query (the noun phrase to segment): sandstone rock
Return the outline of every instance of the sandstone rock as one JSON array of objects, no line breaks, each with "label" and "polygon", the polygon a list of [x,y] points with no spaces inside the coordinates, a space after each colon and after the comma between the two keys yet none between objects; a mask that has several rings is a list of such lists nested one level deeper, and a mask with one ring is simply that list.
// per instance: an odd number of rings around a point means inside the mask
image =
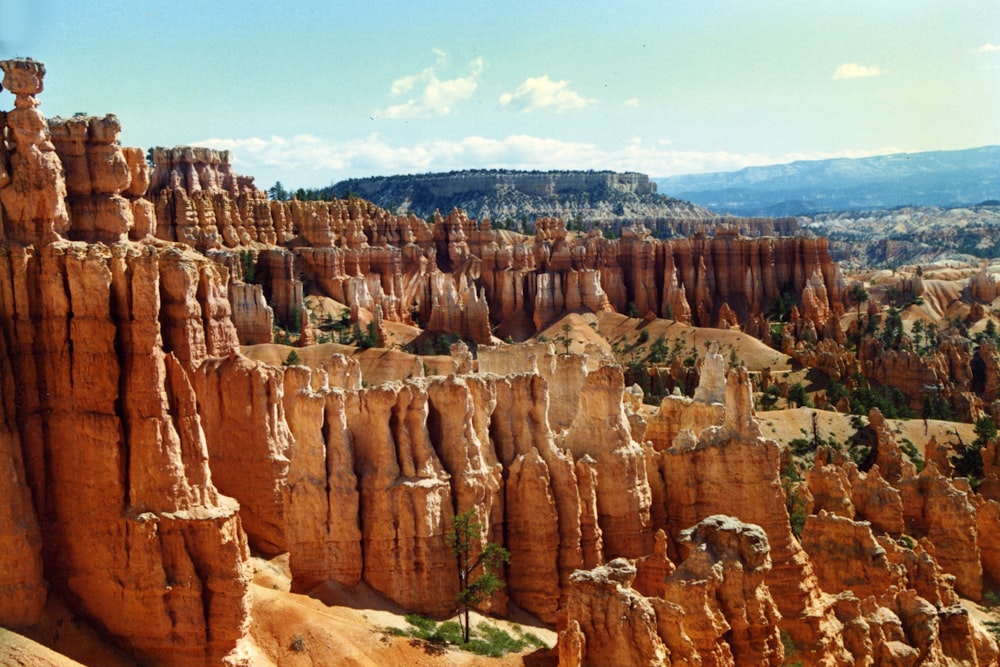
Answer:
[{"label": "sandstone rock", "polygon": [[574,633],[583,636],[576,640],[565,632],[561,634],[559,642],[580,647],[580,661],[572,664],[570,655],[560,655],[560,664],[599,665],[667,665],[667,650],[657,632],[657,616],[650,602],[630,588],[636,572],[626,559],[619,558],[590,571],[579,570],[571,576],[566,612]]},{"label": "sandstone rock", "polygon": [[806,514],[818,514],[823,511],[852,520],[855,516],[855,508],[851,500],[851,486],[847,472],[842,466],[824,465],[818,455],[811,469],[806,472],[806,484],[813,500],[805,508]]},{"label": "sandstone rock", "polygon": [[43,91],[43,82],[46,71],[43,63],[27,58],[4,61],[0,61],[0,68],[4,72],[3,87],[21,98],[37,95]]},{"label": "sandstone rock", "polygon": [[780,458],[778,444],[763,438],[752,414],[749,379],[744,369],[733,369],[728,373],[725,423],[705,429],[699,436],[679,437],[673,447],[663,452],[660,469],[664,481],[666,527],[675,543],[681,538],[677,526],[694,524],[711,515],[729,512],[742,521],[759,525],[767,535],[773,567],[766,578],[784,620],[783,625],[806,652],[837,656],[841,650],[838,639],[822,629],[831,613],[823,609],[820,591],[807,556],[791,532],[784,496],[778,474]]},{"label": "sandstone rock", "polygon": [[293,437],[284,414],[284,384],[281,371],[239,356],[206,359],[194,375],[200,421],[205,432],[209,453],[215,469],[214,481],[223,492],[239,501],[241,521],[253,547],[265,555],[276,555],[288,550],[287,510],[289,451],[293,444]]},{"label": "sandstone rock", "polygon": [[858,473],[856,466],[847,468],[851,486],[851,501],[855,509],[857,517],[870,522],[877,530],[894,535],[899,535],[907,531],[903,516],[903,501],[899,490],[890,485],[881,475],[879,468],[875,464],[868,473]]},{"label": "sandstone rock", "polygon": [[[776,625],[781,616],[764,580],[771,566],[768,538],[759,526],[742,523],[732,517],[713,514],[695,526],[682,532],[681,539],[690,553],[666,583],[666,598],[676,600],[684,610],[684,626],[694,645],[702,655],[704,663],[762,664],[781,665],[785,656]],[[716,633],[705,633],[710,626]]]},{"label": "sandstone rock", "polygon": [[[20,627],[32,624],[40,619],[46,599],[46,583],[43,577],[41,549],[42,539],[25,474],[13,400],[15,393],[4,335],[0,335],[0,387],[3,398],[0,402],[0,481],[0,496],[6,501],[0,505],[0,625],[7,627]],[[10,294],[4,294],[0,299],[0,303],[8,301]]]},{"label": "sandstone rock", "polygon": [[[488,439],[488,416],[495,404],[495,398],[488,384],[477,379],[452,376],[430,382],[427,387],[427,431],[439,460],[451,482],[451,493],[457,513],[473,509],[477,521],[483,527],[480,544],[473,545],[476,552],[490,542],[504,546],[504,499],[501,490],[502,481],[501,466]],[[491,610],[498,614],[505,614],[505,600],[499,595],[493,599]]]},{"label": "sandstone rock", "polygon": [[[200,425],[193,386],[186,367],[162,347],[161,330],[177,322],[161,315],[160,286],[176,266],[161,263],[154,248],[56,242],[40,248],[5,249],[0,264],[11,298],[0,299],[6,349],[4,356],[15,380],[16,419],[22,438],[26,475],[41,522],[46,574],[53,586],[71,596],[80,611],[143,657],[164,664],[200,664],[219,661],[236,647],[248,624],[249,557],[235,502],[217,493],[209,470],[205,434]],[[30,305],[36,322],[21,313]],[[26,603],[32,601],[32,590],[25,587]]]},{"label": "sandstone rock", "polygon": [[980,264],[980,268],[978,272],[969,278],[968,284],[970,296],[980,302],[986,304],[990,303],[1000,295],[1000,281],[997,275],[989,272],[989,264],[988,260],[982,260]]},{"label": "sandstone rock", "polygon": [[876,439],[876,463],[880,472],[890,484],[898,485],[901,480],[916,477],[916,468],[904,454],[895,439],[885,419],[878,408],[873,408],[869,416],[869,425],[875,433]]},{"label": "sandstone rock", "polygon": [[587,455],[594,459],[600,472],[600,483],[597,488],[598,521],[602,532],[605,555],[612,558],[621,555],[634,557],[648,553],[652,546],[652,532],[649,516],[650,494],[641,447],[630,438],[630,431],[622,405],[624,379],[620,369],[608,366],[588,374],[579,397],[579,410],[563,441],[575,459]]},{"label": "sandstone rock", "polygon": [[347,429],[344,392],[330,389],[325,383],[314,389],[310,371],[300,366],[284,370],[282,405],[294,443],[288,449],[286,533],[294,588],[305,591],[325,581],[333,581],[348,587],[356,585],[361,580],[363,563],[359,519],[359,496],[354,466],[354,453]]},{"label": "sandstone rock", "polygon": [[955,576],[955,588],[964,597],[977,601],[982,597],[983,572],[978,543],[978,533],[975,510],[969,502],[967,493],[958,489],[951,481],[941,476],[932,464],[928,464],[919,476],[905,480],[901,488],[904,506],[904,516],[911,533],[920,537],[925,536],[934,548],[934,557],[944,571]]},{"label": "sandstone rock", "polygon": [[4,170],[6,185],[0,189],[0,206],[3,210],[5,236],[12,241],[25,244],[54,241],[69,228],[69,219],[65,203],[66,185],[61,162],[53,147],[45,117],[34,108],[38,105],[33,95],[41,91],[44,65],[30,60],[0,61],[0,66],[5,72],[5,81],[9,81],[17,95],[16,108],[6,114],[7,137],[14,149]]},{"label": "sandstone rock", "polygon": [[637,574],[632,587],[645,597],[663,597],[666,589],[665,579],[675,571],[676,567],[667,555],[668,544],[666,533],[661,529],[656,532],[654,539],[654,548],[652,554],[636,559]]},{"label": "sandstone rock", "polygon": [[[589,571],[578,571],[571,577],[567,607],[567,630],[561,633],[562,659],[579,664],[781,664],[784,656],[776,625],[780,616],[763,580],[770,564],[767,536],[759,527],[740,523],[730,517],[712,516],[682,534],[691,553],[672,574],[659,583],[664,596],[646,598],[632,588],[638,571],[623,558]],[[665,536],[661,532],[657,560],[665,559]],[[643,567],[649,567],[650,560],[642,560]]]},{"label": "sandstone rock", "polygon": [[384,595],[407,608],[434,615],[445,615],[453,609],[458,582],[456,560],[445,542],[445,535],[452,527],[453,500],[448,478],[433,448],[427,429],[427,395],[417,387],[405,384],[397,391],[385,385],[363,390],[350,398],[347,408],[347,426],[354,444],[355,468],[359,484],[364,580]]},{"label": "sandstone rock", "polygon": [[560,539],[556,503],[552,496],[548,468],[536,449],[532,448],[527,454],[519,455],[510,467],[506,488],[506,526],[511,555],[507,579],[507,587],[513,600],[521,607],[549,623],[555,622],[561,593],[558,568]]},{"label": "sandstone rock", "polygon": [[[598,553],[598,534],[595,528],[583,536],[582,527],[585,520],[589,523],[597,516],[596,489],[579,484],[572,457],[555,446],[547,418],[548,386],[544,379],[536,375],[513,375],[496,381],[496,407],[492,416],[490,429],[497,455],[504,468],[509,470],[516,457],[528,453],[532,447],[536,449],[548,468],[557,512],[560,541],[557,553],[561,590],[565,591],[571,574],[584,565],[582,544],[585,538],[593,550]],[[512,549],[518,549],[517,544],[509,544]]]},{"label": "sandstone rock", "polygon": [[260,343],[267,343],[272,341],[274,322],[274,313],[264,297],[262,285],[230,282],[228,293],[231,309],[231,317],[241,345],[252,345]]},{"label": "sandstone rock", "polygon": [[984,576],[991,581],[1000,581],[1000,533],[995,529],[1000,523],[1000,503],[992,500],[986,500],[977,494],[969,495],[969,499],[976,509],[976,521],[978,532],[978,543]]},{"label": "sandstone rock", "polygon": [[888,558],[893,565],[905,571],[907,587],[916,591],[919,596],[939,608],[958,603],[958,597],[954,589],[954,577],[943,572],[931,554],[926,551],[921,544],[916,544],[912,549],[903,547],[895,541],[883,536],[877,539],[885,551]]},{"label": "sandstone rock", "polygon": [[901,574],[893,569],[884,549],[876,541],[869,524],[833,514],[821,509],[818,514],[811,514],[807,517],[802,536],[802,547],[808,552],[820,586],[824,591],[833,592],[849,590],[859,597],[880,596],[893,584],[901,584]]}]

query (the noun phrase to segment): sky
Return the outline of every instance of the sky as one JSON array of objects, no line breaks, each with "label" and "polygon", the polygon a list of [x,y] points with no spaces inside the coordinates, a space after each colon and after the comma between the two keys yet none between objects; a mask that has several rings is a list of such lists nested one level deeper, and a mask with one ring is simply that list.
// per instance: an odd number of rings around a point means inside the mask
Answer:
[{"label": "sky", "polygon": [[[1000,144],[1000,0],[674,0],[599,2],[588,0],[289,1],[155,0],[0,0],[0,58],[31,57],[47,64],[40,109],[48,116],[116,113],[122,124],[123,146],[203,145],[231,150],[234,168],[266,189],[279,179],[285,187],[322,187],[346,178],[476,168],[551,169],[605,169],[642,172],[654,177],[730,170],[797,160],[955,149]],[[13,107],[13,97],[2,92],[0,110]]]}]

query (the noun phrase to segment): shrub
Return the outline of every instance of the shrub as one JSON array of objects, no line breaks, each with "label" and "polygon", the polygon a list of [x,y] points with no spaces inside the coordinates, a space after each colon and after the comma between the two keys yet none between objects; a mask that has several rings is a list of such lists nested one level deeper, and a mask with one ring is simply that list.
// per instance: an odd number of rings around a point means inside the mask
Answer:
[{"label": "shrub", "polygon": [[800,455],[805,455],[815,450],[815,444],[813,441],[803,438],[795,438],[789,442],[789,446],[793,454]]},{"label": "shrub", "polygon": [[812,401],[801,382],[794,384],[789,390],[788,395],[788,401],[796,403],[800,407],[813,407]]},{"label": "shrub", "polygon": [[519,652],[529,647],[548,648],[535,634],[526,633],[518,626],[514,627],[515,636],[504,630],[484,622],[479,623],[470,635],[469,640],[465,642],[462,625],[454,621],[446,621],[439,624],[432,620],[417,614],[406,614],[405,619],[409,627],[405,629],[392,627],[386,629],[387,634],[399,637],[410,637],[437,644],[449,644],[476,654],[492,657],[501,657],[507,653]]}]

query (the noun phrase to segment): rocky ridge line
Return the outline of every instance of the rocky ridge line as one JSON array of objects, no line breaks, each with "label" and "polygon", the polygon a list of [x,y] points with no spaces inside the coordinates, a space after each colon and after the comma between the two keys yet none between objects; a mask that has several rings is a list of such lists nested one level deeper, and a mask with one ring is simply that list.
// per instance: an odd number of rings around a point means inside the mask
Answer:
[{"label": "rocky ridge line", "polygon": [[[687,428],[660,442],[626,389],[622,369],[555,352],[551,345],[483,347],[475,372],[363,386],[357,361],[336,355],[318,368],[269,366],[243,357],[231,315],[229,282],[240,255],[212,242],[206,208],[194,207],[193,239],[213,262],[186,243],[133,235],[120,201],[106,224],[76,226],[72,196],[130,200],[115,142],[94,144],[114,159],[87,161],[91,194],[62,192],[63,169],[43,130],[2,164],[9,180],[0,186],[5,237],[0,245],[0,462],[10,473],[0,484],[0,540],[8,555],[0,584],[0,619],[16,628],[37,621],[48,589],[142,659],[168,665],[249,664],[249,546],[266,555],[288,552],[296,590],[330,580],[348,586],[362,581],[406,608],[440,615],[452,610],[457,579],[445,538],[457,511],[473,509],[486,534],[512,551],[507,591],[487,603],[501,614],[508,598],[561,628],[563,664],[604,664],[609,627],[619,631],[617,650],[663,664],[726,664],[737,659],[779,665],[786,656],[776,633],[786,631],[805,660],[826,664],[944,661],[987,664],[997,659],[997,644],[957,602],[959,595],[978,601],[985,581],[1000,578],[995,529],[999,513],[992,481],[980,494],[930,465],[917,475],[875,412],[877,467],[863,473],[835,456],[820,456],[806,480],[786,492],[780,479],[781,449],[760,434],[747,373],[709,353],[696,398],[668,397],[648,423],[690,411]],[[180,186],[158,201],[218,203],[237,235],[290,229],[253,207],[224,208],[234,200],[220,163],[206,153],[195,200]],[[421,237],[421,228],[391,217],[376,232],[443,249],[462,283],[476,268],[457,213],[445,238]],[[289,265],[292,250],[252,245],[272,291],[292,303],[301,293]],[[4,61],[4,86],[18,95],[19,108],[35,109],[44,69],[32,61]],[[345,202],[335,248],[364,249],[364,204]],[[827,286],[820,254],[796,250],[787,269],[817,295]],[[791,531],[786,493],[801,495],[809,514],[801,541]],[[342,255],[346,265],[395,257],[389,244]],[[41,114],[7,115],[7,144],[22,140],[21,120],[37,124]],[[97,231],[114,233],[114,241],[65,238]],[[651,610],[618,621],[620,608]],[[256,194],[236,191],[236,202],[254,202]],[[996,480],[994,456],[987,477]]]}]

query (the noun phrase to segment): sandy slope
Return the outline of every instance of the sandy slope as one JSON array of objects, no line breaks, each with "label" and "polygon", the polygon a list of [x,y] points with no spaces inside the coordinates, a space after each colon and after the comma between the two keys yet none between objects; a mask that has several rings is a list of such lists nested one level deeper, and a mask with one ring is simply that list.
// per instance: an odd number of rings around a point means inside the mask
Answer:
[{"label": "sandy slope", "polygon": [[[812,439],[813,415],[816,415],[818,436],[826,441],[831,437],[843,444],[857,431],[851,426],[852,416],[830,411],[807,408],[797,408],[756,413],[764,435],[781,443],[786,443],[797,438]],[[909,420],[891,419],[888,421],[897,441],[902,444],[909,439],[922,454],[926,443],[933,437],[940,443],[957,443],[960,436],[962,442],[969,443],[975,439],[974,425],[946,421],[914,419]],[[862,423],[867,425],[867,417],[862,417]]]},{"label": "sandy slope", "polygon": [[24,667],[81,667],[81,663],[55,652],[48,648],[24,636],[0,627],[0,665]]},{"label": "sandy slope", "polygon": [[[287,592],[290,582],[286,556],[268,561],[254,558],[255,580],[253,587],[253,619],[251,633],[259,653],[255,664],[297,667],[326,665],[427,667],[448,665],[473,666],[509,666],[539,663],[523,654],[511,654],[501,659],[487,658],[407,638],[394,637],[385,630],[390,627],[405,628],[404,612],[363,585],[347,590],[329,584],[319,587],[308,596]],[[555,633],[522,614],[522,627],[538,636],[550,646],[555,645]],[[483,619],[474,615],[473,626]]]},{"label": "sandy slope", "polygon": [[[716,344],[720,353],[727,358],[732,354],[752,372],[770,368],[774,371],[784,371],[792,368],[789,357],[767,346],[761,341],[736,330],[725,330],[694,327],[666,319],[631,318],[617,313],[600,312],[598,313],[570,313],[552,323],[538,334],[556,342],[559,352],[565,351],[561,339],[565,336],[571,340],[569,352],[580,353],[596,350],[612,356],[612,346],[617,345],[621,349],[633,345],[640,348],[636,354],[641,357],[648,353],[649,345],[661,335],[670,350],[676,341],[680,339],[684,357],[693,351],[703,357],[710,344]],[[639,343],[643,330],[647,339],[646,343]]]}]

